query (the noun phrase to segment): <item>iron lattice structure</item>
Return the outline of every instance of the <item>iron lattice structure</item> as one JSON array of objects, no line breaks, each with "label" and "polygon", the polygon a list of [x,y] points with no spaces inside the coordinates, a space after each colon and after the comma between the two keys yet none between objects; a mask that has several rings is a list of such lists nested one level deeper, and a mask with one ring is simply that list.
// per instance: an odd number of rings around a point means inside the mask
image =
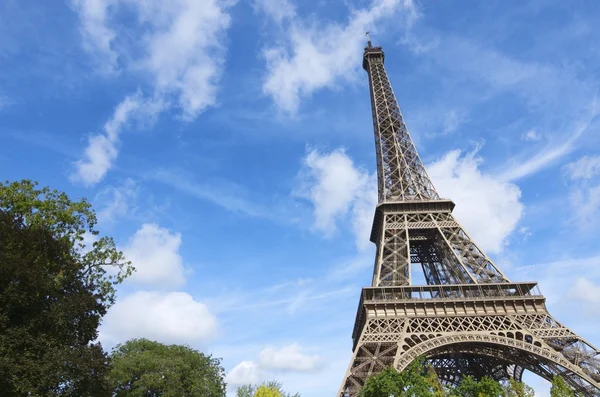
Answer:
[{"label": "iron lattice structure", "polygon": [[[439,196],[426,171],[409,134],[384,66],[384,54],[381,47],[372,47],[370,40],[364,52],[363,67],[368,72],[377,157],[379,203],[376,208],[371,237],[377,248],[372,285],[362,290],[353,333],[353,357],[338,393],[339,397],[355,397],[368,377],[391,365],[401,371],[418,356],[424,356],[444,382],[455,385],[465,374],[478,378],[486,374],[502,382],[510,378],[520,380],[525,369],[549,380],[555,375],[561,375],[573,389],[585,396],[600,396],[600,351],[555,320],[546,309],[544,297],[533,282],[511,282],[473,241],[451,214],[455,203]],[[414,286],[411,268],[422,269],[426,285]]]}]

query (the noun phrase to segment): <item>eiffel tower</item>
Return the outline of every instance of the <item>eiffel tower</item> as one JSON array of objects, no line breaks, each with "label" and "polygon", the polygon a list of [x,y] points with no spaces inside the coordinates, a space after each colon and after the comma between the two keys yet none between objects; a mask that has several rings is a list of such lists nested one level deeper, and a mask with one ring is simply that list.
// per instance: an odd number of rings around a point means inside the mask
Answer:
[{"label": "eiffel tower", "polygon": [[[372,285],[362,289],[353,332],[353,356],[338,393],[338,397],[355,397],[368,377],[392,365],[400,372],[419,356],[423,356],[445,384],[456,384],[467,374],[477,379],[486,375],[501,382],[512,378],[520,381],[526,369],[550,381],[554,375],[561,375],[571,388],[582,396],[600,396],[600,351],[554,319],[545,307],[545,299],[534,282],[511,282],[474,242],[451,214],[455,203],[439,196],[426,171],[409,134],[384,66],[384,53],[381,47],[373,47],[369,37],[363,58],[363,67],[368,73],[376,148],[378,183],[378,199],[370,239],[377,246]],[[412,268],[422,269],[426,285],[413,285]]]}]

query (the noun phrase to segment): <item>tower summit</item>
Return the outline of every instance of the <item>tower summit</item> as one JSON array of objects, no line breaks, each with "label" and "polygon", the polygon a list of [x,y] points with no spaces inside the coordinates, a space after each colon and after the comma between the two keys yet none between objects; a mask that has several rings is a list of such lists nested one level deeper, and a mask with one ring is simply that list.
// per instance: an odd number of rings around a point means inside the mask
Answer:
[{"label": "tower summit", "polygon": [[[378,204],[375,211],[371,239],[377,246],[372,285],[362,289],[353,332],[353,357],[338,393],[338,397],[356,397],[367,378],[389,366],[402,370],[419,356],[424,356],[444,383],[458,383],[466,374],[478,378],[486,375],[499,380],[513,378],[520,381],[524,371],[528,370],[550,381],[554,375],[561,375],[571,388],[586,396],[600,396],[600,351],[552,318],[545,306],[545,299],[534,282],[511,282],[478,247],[452,215],[454,203],[439,196],[425,169],[408,131],[384,66],[384,53],[381,47],[374,47],[367,32],[368,45],[364,50],[363,67],[368,73],[376,152],[378,183]],[[426,285],[414,285],[413,271],[422,272]]]}]

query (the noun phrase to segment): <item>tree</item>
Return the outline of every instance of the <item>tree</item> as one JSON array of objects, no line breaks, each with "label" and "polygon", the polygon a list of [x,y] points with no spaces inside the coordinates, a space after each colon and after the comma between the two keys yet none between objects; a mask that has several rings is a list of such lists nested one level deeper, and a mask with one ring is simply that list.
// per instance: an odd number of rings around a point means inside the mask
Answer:
[{"label": "tree", "polygon": [[176,345],[166,345],[144,339],[133,339],[115,348],[111,354],[112,367],[108,378],[116,397],[156,396],[165,397],[224,397],[226,392],[224,380],[224,372],[219,359],[213,358],[186,346]]},{"label": "tree", "polygon": [[465,376],[461,381],[459,385],[455,388],[454,393],[455,395],[463,397],[495,397],[502,396],[503,392],[502,386],[496,381],[489,377],[485,376],[477,382],[470,376]]},{"label": "tree", "polygon": [[360,390],[359,397],[377,397],[400,396],[402,395],[402,391],[401,387],[402,379],[399,372],[392,367],[388,367],[377,374],[368,378],[365,384]]},{"label": "tree", "polygon": [[508,385],[505,385],[503,397],[534,397],[535,393],[533,389],[527,385],[522,382],[519,382],[511,378],[509,381]]},{"label": "tree", "polygon": [[236,396],[241,397],[300,397],[299,392],[293,395],[284,391],[282,384],[276,381],[267,381],[269,382],[264,382],[260,385],[245,385],[241,386],[237,389]]},{"label": "tree", "polygon": [[[99,344],[90,343],[97,338],[97,329],[101,318],[114,301],[115,291],[114,287],[134,270],[116,248],[112,238],[102,237],[90,247],[84,244],[85,234],[95,235],[96,216],[87,200],[71,201],[66,194],[47,188],[37,189],[37,183],[25,180],[0,185],[0,388],[3,396],[110,396],[105,380],[108,364],[107,357]],[[114,275],[107,275],[107,267],[115,267]]]},{"label": "tree", "polygon": [[457,387],[444,386],[439,379],[433,367],[425,365],[425,359],[421,357],[413,361],[404,371],[399,372],[392,367],[387,368],[367,379],[359,394],[360,397],[443,397],[449,396],[460,397],[534,397],[533,391],[529,386],[511,379],[508,385],[504,387],[497,381],[486,376],[477,381],[473,377],[465,376]]},{"label": "tree", "polygon": [[258,388],[256,392],[255,391],[254,397],[282,397],[281,393],[276,388],[268,387],[264,385],[263,385],[259,387]]},{"label": "tree", "polygon": [[433,380],[429,367],[424,365],[424,359],[421,357],[411,363],[404,371],[400,372],[391,367],[385,369],[379,373],[367,379],[365,385],[361,388],[359,397],[387,397],[391,396],[424,397],[436,397],[443,393],[443,388],[440,392],[441,385]]},{"label": "tree", "polygon": [[236,393],[236,397],[253,397],[257,387],[249,384],[250,385],[245,385],[238,387]]},{"label": "tree", "polygon": [[550,397],[574,397],[575,395],[574,391],[568,386],[562,377],[558,376],[554,376],[552,382],[550,393]]}]

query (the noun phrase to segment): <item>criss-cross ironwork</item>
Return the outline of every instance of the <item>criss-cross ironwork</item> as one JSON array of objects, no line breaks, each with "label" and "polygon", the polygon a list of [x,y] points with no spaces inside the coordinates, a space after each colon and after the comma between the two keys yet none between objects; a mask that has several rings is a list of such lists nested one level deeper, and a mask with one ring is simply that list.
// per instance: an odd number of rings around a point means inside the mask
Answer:
[{"label": "criss-cross ironwork", "polygon": [[[512,283],[474,242],[452,215],[454,202],[440,197],[426,171],[413,143],[398,105],[384,66],[384,54],[381,47],[372,47],[370,40],[364,52],[363,67],[368,72],[376,148],[379,200],[375,213],[370,240],[377,246],[372,285],[362,290],[353,333],[353,357],[337,396],[355,397],[367,378],[390,365],[401,371],[419,356],[424,356],[444,383],[457,383],[465,375],[480,377],[486,375],[502,381],[511,378],[520,380],[525,369],[550,380],[554,375],[561,375],[572,388],[583,396],[600,396],[600,351],[554,319],[547,311],[544,297],[539,291],[536,283]],[[426,285],[414,285],[413,271],[421,271]]]}]

